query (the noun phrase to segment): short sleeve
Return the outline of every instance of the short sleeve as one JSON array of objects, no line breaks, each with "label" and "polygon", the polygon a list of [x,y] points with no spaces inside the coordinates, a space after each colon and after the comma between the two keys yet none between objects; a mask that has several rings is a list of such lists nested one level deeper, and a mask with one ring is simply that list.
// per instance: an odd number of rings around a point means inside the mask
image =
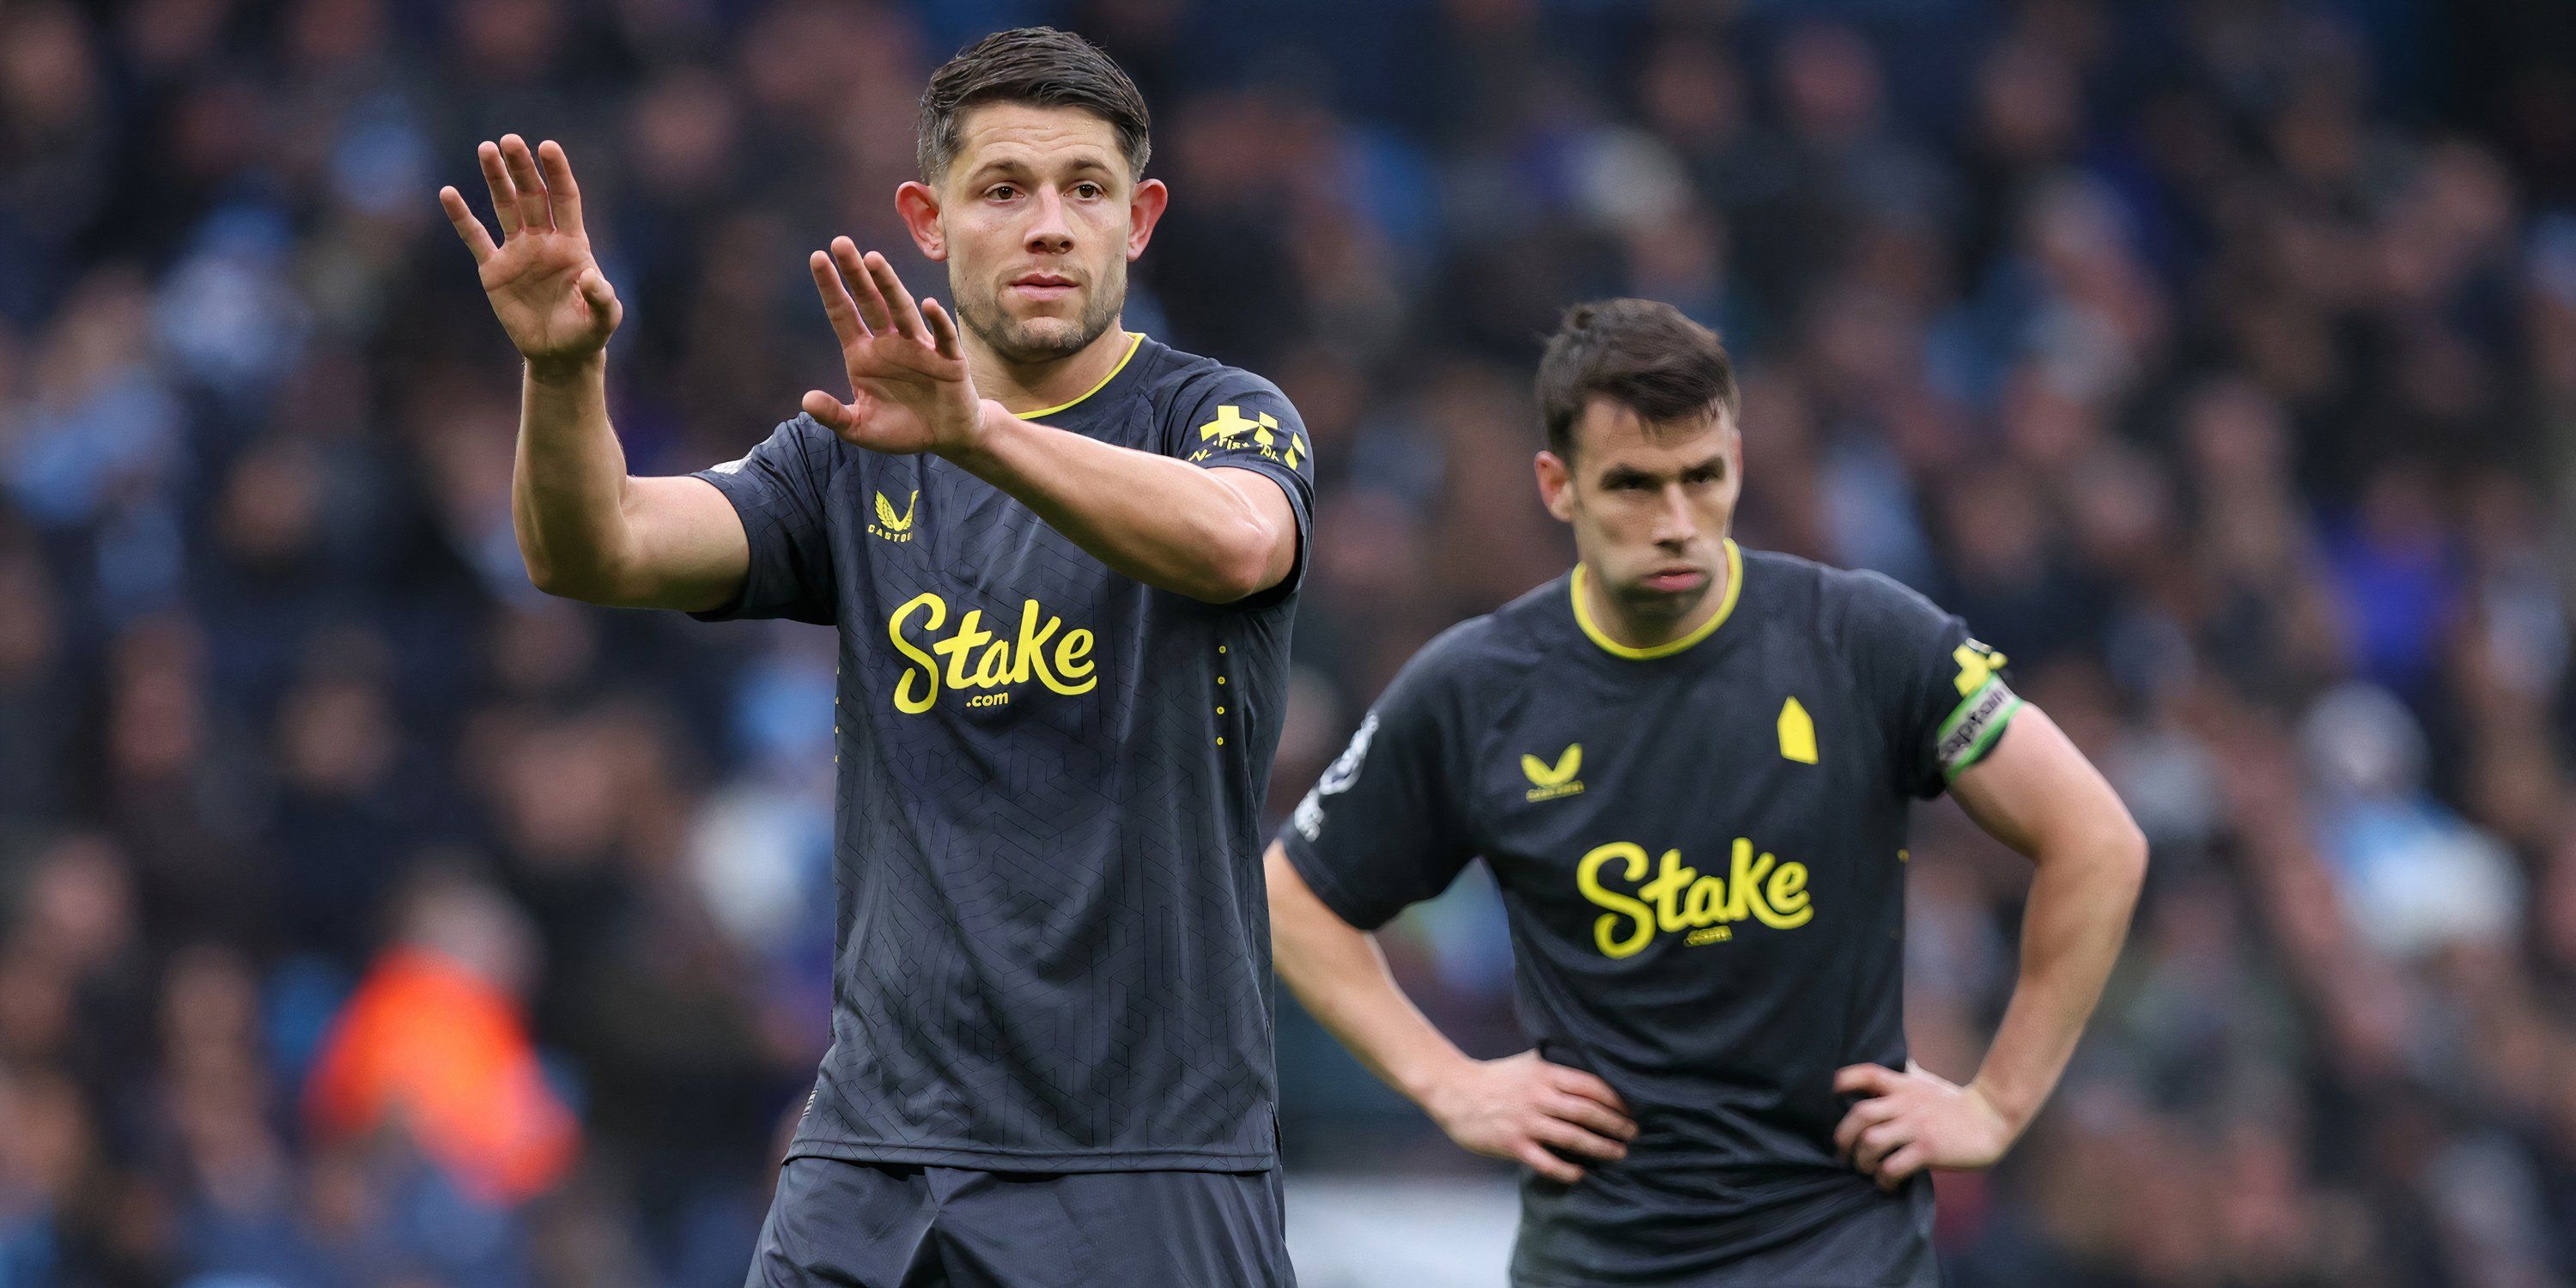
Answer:
[{"label": "short sleeve", "polygon": [[1321,900],[1348,924],[1372,931],[1409,905],[1440,894],[1474,856],[1473,841],[1464,821],[1469,754],[1465,721],[1440,671],[1437,642],[1409,664],[1365,717],[1350,742],[1297,807],[1279,837],[1287,857]]},{"label": "short sleeve", "polygon": [[1961,773],[1988,755],[2022,705],[2002,675],[2007,656],[1974,637],[1962,619],[1944,611],[1923,596],[1878,573],[1857,573],[1845,638],[1854,658],[1861,689],[1886,721],[1898,782],[1911,794],[1926,799],[1939,795]]},{"label": "short sleeve", "polygon": [[1308,566],[1314,491],[1312,445],[1298,414],[1277,386],[1249,373],[1227,369],[1209,383],[1209,387],[1177,401],[1165,438],[1167,453],[1203,466],[1247,469],[1273,479],[1288,496],[1297,524],[1297,554],[1290,570],[1279,584],[1242,602],[1239,607],[1262,608],[1296,593]]},{"label": "short sleeve", "polygon": [[831,557],[825,502],[839,439],[812,417],[803,414],[778,426],[771,436],[741,459],[692,474],[716,487],[732,503],[742,523],[749,546],[749,568],[742,589],[724,606],[690,615],[708,621],[781,617],[817,624],[833,624],[836,619],[836,576]]}]

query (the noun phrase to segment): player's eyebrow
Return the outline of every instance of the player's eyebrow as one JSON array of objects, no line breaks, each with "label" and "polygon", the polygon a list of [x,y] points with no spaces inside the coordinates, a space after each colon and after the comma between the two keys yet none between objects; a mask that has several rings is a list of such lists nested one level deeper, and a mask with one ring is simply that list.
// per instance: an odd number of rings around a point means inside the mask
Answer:
[{"label": "player's eyebrow", "polygon": [[1004,155],[983,160],[967,172],[966,176],[969,183],[980,183],[999,178],[1017,178],[1027,173],[1029,167],[1025,160],[1017,156]]},{"label": "player's eyebrow", "polygon": [[[985,159],[968,172],[968,182],[978,185],[1004,178],[1025,180],[1034,177],[1040,169],[1030,158],[1013,153]],[[1114,177],[1115,172],[1104,158],[1085,151],[1065,160],[1057,168],[1063,175],[1084,175],[1095,173]]]},{"label": "player's eyebrow", "polygon": [[1059,176],[1068,180],[1081,179],[1098,179],[1115,180],[1117,173],[1104,157],[1086,152],[1074,157],[1060,168]]}]

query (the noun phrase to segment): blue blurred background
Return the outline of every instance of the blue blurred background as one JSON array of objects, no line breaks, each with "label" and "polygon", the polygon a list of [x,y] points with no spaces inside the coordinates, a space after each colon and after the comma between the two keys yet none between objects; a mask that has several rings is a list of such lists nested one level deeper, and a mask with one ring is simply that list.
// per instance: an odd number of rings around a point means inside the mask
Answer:
[{"label": "blue blurred background", "polygon": [[[612,351],[614,413],[638,472],[677,473],[736,456],[839,372],[802,256],[847,232],[945,295],[892,219],[927,70],[985,30],[1049,20],[1099,39],[1147,90],[1173,208],[1142,265],[1129,325],[1278,379],[1313,430],[1322,496],[1272,815],[1293,804],[1403,658],[1438,630],[1555,574],[1571,551],[1534,500],[1531,364],[1563,305],[1613,293],[1664,298],[1722,331],[1747,370],[1745,542],[1889,572],[1965,615],[2125,794],[2156,849],[2132,945],[2063,1090],[2002,1168],[1940,1179],[1940,1240],[1954,1285],[2504,1288],[2576,1283],[2576,869],[2569,592],[2576,474],[2576,7],[2533,0],[1712,0],[1460,0],[850,4],[832,0],[141,0],[0,6],[0,1288],[739,1284],[779,1138],[826,1039],[831,640],[826,630],[587,609],[530,590],[507,521],[517,367],[432,196],[504,130],[566,143],[629,318]],[[1281,1057],[1301,1265],[1316,1286],[1495,1282],[1511,1223],[1509,1172],[1457,1152],[1282,999]],[[2009,990],[2025,868],[1942,805],[1921,812],[1911,897],[1909,1029],[1924,1064],[1964,1078]],[[1515,1050],[1500,907],[1475,874],[1387,936],[1404,982],[1473,1051]]]}]

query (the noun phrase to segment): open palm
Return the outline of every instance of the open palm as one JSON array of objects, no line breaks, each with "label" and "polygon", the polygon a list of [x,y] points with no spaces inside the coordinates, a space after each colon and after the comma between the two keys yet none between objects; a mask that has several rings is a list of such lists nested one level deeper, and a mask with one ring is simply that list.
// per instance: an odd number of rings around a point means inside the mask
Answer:
[{"label": "open palm", "polygon": [[975,443],[988,407],[975,392],[956,325],[934,298],[918,306],[882,254],[861,254],[849,237],[835,238],[829,252],[816,251],[808,262],[841,347],[852,395],[846,402],[818,389],[805,394],[802,408],[848,442],[877,451],[899,454],[955,450]]},{"label": "open palm", "polygon": [[503,235],[497,246],[454,186],[440,190],[441,206],[477,261],[479,277],[493,308],[513,344],[533,363],[550,364],[581,360],[601,351],[622,318],[622,308],[595,260],[584,227],[579,192],[563,148],[549,140],[533,152],[519,135],[479,145],[478,156]]}]

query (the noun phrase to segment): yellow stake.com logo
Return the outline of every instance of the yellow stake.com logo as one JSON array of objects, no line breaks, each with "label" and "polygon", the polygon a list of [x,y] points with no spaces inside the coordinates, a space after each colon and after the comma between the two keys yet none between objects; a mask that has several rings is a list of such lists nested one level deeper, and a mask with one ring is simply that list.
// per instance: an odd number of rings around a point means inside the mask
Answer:
[{"label": "yellow stake.com logo", "polygon": [[[1010,702],[1008,687],[1035,680],[1051,691],[1071,697],[1097,687],[1096,663],[1089,657],[1096,638],[1088,628],[1064,631],[1062,618],[1045,614],[1037,600],[1025,601],[1016,636],[999,636],[984,627],[982,609],[968,609],[944,638],[938,634],[950,616],[945,599],[927,591],[901,604],[889,618],[888,631],[894,648],[910,662],[897,683],[892,703],[903,714],[925,714],[937,703],[942,688],[973,693],[966,702],[969,707],[1004,706]],[[917,625],[928,643],[916,642],[909,634]]]},{"label": "yellow stake.com logo", "polygon": [[[1749,919],[1786,931],[1809,923],[1814,913],[1807,888],[1808,868],[1800,862],[1779,862],[1771,853],[1756,854],[1749,838],[1734,840],[1730,865],[1724,876],[1703,873],[1682,863],[1678,849],[1664,850],[1656,876],[1648,881],[1649,856],[1645,847],[1629,842],[1606,843],[1586,853],[1577,865],[1577,886],[1586,899],[1607,911],[1594,922],[1594,942],[1607,957],[1620,960],[1644,950],[1659,933],[1688,932],[1685,945],[1692,946],[1732,939],[1734,924]],[[1603,882],[1604,869],[1617,865],[1619,879],[1634,884],[1633,892],[1614,889]]]}]

